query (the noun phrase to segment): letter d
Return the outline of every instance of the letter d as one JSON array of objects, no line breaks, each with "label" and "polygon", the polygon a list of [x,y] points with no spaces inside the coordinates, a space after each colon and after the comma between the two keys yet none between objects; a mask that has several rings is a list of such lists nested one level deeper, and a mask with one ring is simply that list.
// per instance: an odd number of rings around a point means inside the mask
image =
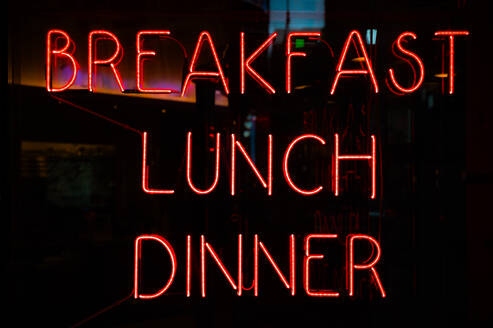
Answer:
[{"label": "letter d", "polygon": [[[161,296],[171,285],[174,279],[176,271],[176,257],[173,249],[171,245],[167,240],[160,236],[156,235],[142,235],[137,237],[135,241],[135,247],[134,270],[134,298],[149,299],[155,298]],[[139,272],[141,253],[141,240],[152,240],[156,241],[160,243],[165,247],[169,254],[171,259],[171,272],[170,277],[165,285],[162,289],[157,292],[153,294],[139,294],[138,283],[139,285]]]}]

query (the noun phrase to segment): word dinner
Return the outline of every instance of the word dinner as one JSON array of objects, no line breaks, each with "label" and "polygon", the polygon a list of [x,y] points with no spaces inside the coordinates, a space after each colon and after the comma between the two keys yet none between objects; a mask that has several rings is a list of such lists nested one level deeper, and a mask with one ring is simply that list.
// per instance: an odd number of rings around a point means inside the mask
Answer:
[{"label": "word dinner", "polygon": [[[149,299],[156,298],[164,294],[170,287],[174,280],[177,268],[177,257],[170,242],[160,235],[141,235],[135,239],[134,273],[134,299]],[[382,298],[387,297],[378,273],[375,267],[381,256],[381,251],[379,243],[373,237],[362,234],[353,234],[346,237],[346,283],[348,296],[355,296],[355,272],[364,270],[369,272]],[[140,263],[142,259],[141,247],[144,241],[149,242],[157,242],[165,249],[170,258],[171,270],[168,280],[162,288],[153,294],[144,294],[139,290],[140,272]],[[288,279],[279,267],[266,246],[260,239],[258,235],[254,235],[253,248],[253,296],[259,296],[259,257],[264,255],[291,296],[296,295],[295,237],[292,233],[289,237],[289,272]],[[206,260],[207,254],[211,257],[224,275],[231,286],[240,297],[244,291],[243,278],[244,271],[243,258],[243,236],[239,233],[237,241],[238,256],[237,261],[237,276],[235,280],[210,243],[206,239],[204,235],[200,235],[200,289],[201,297],[206,298]],[[322,240],[337,240],[338,234],[308,234],[304,239],[303,273],[302,277],[304,290],[307,295],[313,297],[338,297],[342,294],[336,290],[321,290],[313,288],[310,282],[310,268],[324,259],[324,255],[310,252],[310,243]],[[186,297],[191,297],[192,265],[191,236],[187,234],[186,261],[186,281],[185,291]],[[372,250],[372,255],[367,260],[356,264],[355,257],[355,243],[368,243]]]}]

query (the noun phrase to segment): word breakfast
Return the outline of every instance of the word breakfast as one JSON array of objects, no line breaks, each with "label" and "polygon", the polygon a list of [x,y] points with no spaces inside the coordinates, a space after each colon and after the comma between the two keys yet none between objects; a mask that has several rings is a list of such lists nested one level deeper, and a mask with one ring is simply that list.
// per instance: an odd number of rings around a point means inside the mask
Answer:
[{"label": "word breakfast", "polygon": [[[46,87],[49,92],[59,92],[70,88],[75,82],[80,65],[74,56],[76,45],[67,32],[55,28],[47,33],[46,46]],[[89,33],[88,42],[87,68],[88,72],[88,91],[95,92],[96,65],[109,66],[121,92],[129,91],[125,87],[117,66],[123,57],[123,47],[115,34],[106,30],[94,30]],[[224,92],[227,96],[230,92],[228,81],[225,75],[210,32],[202,31],[198,38],[180,94],[184,97],[192,79],[215,79],[220,80]],[[341,77],[368,75],[375,93],[379,93],[379,88],[372,64],[361,36],[357,30],[353,30],[348,34],[336,67],[335,76],[330,89],[330,95],[334,94]],[[388,73],[390,79],[391,87],[402,94],[409,94],[414,92],[424,83],[425,69],[422,59],[415,53],[403,47],[409,39],[417,39],[417,34],[407,31],[400,34],[394,43],[399,53],[394,52],[395,56],[405,61],[415,71],[414,65],[418,67],[418,73],[411,86],[407,87],[402,86],[397,80],[397,74],[393,68],[389,68]],[[178,90],[168,89],[144,88],[144,80],[143,63],[156,56],[156,52],[143,46],[145,38],[160,37],[165,38],[171,35],[170,30],[146,30],[137,32],[136,41],[136,87],[138,93],[156,93],[165,94],[178,93]],[[256,71],[252,68],[252,64],[272,43],[278,34],[273,32],[256,50],[247,57],[245,53],[245,32],[240,32],[240,94],[245,94],[245,79],[246,73],[270,94],[276,93],[275,88]],[[292,50],[292,41],[296,38],[310,38],[321,39],[321,32],[292,32],[287,35],[285,54],[286,58],[285,67],[285,90],[288,95],[292,92],[292,57],[306,57],[308,53]],[[455,37],[470,35],[468,31],[436,31],[433,35],[443,38],[448,38],[449,71],[447,75],[449,83],[449,95],[454,93],[455,68],[454,64],[455,44]],[[65,84],[57,87],[53,86],[53,76],[57,68],[55,64],[57,59],[68,61],[72,68],[72,75]],[[196,69],[198,59],[202,53],[202,47],[204,43],[208,44],[214,60],[216,71],[202,71]],[[361,57],[361,69],[343,69],[348,49],[352,43]],[[97,41],[104,39],[114,43],[115,49],[113,55],[107,58],[98,57]],[[170,38],[173,42],[179,42],[175,39]],[[60,42],[64,45],[56,47]]]}]

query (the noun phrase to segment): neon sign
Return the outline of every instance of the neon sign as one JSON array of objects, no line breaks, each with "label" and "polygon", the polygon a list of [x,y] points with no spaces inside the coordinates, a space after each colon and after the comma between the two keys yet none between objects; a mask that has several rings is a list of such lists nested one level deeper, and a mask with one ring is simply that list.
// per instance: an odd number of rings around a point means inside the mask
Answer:
[{"label": "neon sign", "polygon": [[[253,237],[253,262],[247,267],[244,262],[244,236],[239,234],[237,240],[237,259],[236,278],[211,243],[204,235],[200,235],[200,297],[205,298],[207,294],[207,263],[213,261],[237,295],[242,297],[249,289],[244,287],[244,272],[253,272],[252,294],[259,297],[261,284],[259,258],[265,257],[289,295],[296,296],[296,278],[300,276],[305,294],[311,297],[322,297],[337,298],[343,295],[356,296],[355,278],[361,270],[369,274],[380,297],[385,298],[387,294],[377,269],[382,253],[379,242],[374,237],[363,234],[347,234],[345,241],[345,289],[335,285],[330,289],[318,290],[309,272],[326,257],[322,254],[314,253],[310,246],[318,240],[336,241],[342,237],[336,234],[307,234],[304,238],[302,257],[296,255],[295,234],[290,235],[287,249],[289,256],[289,267],[280,267],[275,257],[256,233]],[[358,161],[367,163],[369,185],[363,192],[371,201],[377,198],[377,143],[375,134],[368,134],[366,152],[360,153],[341,153],[342,136],[335,132],[331,141],[314,134],[304,134],[293,138],[283,153],[282,162],[283,177],[290,189],[303,196],[313,196],[327,189],[336,197],[345,192],[340,187],[341,161]],[[145,88],[143,62],[156,56],[156,52],[145,46],[144,39],[151,37],[171,38],[169,30],[146,30],[136,33],[136,80],[137,92],[155,94],[178,94],[182,97],[187,93],[190,83],[196,79],[208,79],[218,83],[226,95],[230,94],[230,82],[225,74],[210,33],[202,31],[199,35],[181,90]],[[186,177],[188,188],[198,195],[207,195],[214,192],[219,182],[221,167],[221,154],[226,154],[229,145],[229,170],[230,196],[236,197],[237,162],[244,159],[269,197],[275,189],[273,176],[275,137],[269,133],[266,141],[267,157],[266,170],[261,173],[253,159],[234,133],[227,137],[218,132],[214,135],[215,147],[210,150],[214,153],[213,178],[204,186],[197,186],[192,175],[193,157],[193,143],[192,132],[186,133]],[[165,294],[173,284],[180,263],[171,243],[161,235],[142,234],[135,239],[134,252],[134,286],[133,295],[135,299],[153,299]],[[53,29],[48,32],[46,42],[46,90],[51,93],[65,91],[72,86],[80,69],[75,56],[75,43],[65,31]],[[343,77],[368,77],[369,85],[375,94],[380,92],[379,86],[370,57],[360,34],[356,29],[347,36],[335,69],[335,75],[328,93],[334,95]],[[92,92],[96,90],[95,80],[97,67],[103,65],[110,66],[113,77],[121,92],[127,91],[117,67],[123,56],[123,47],[115,34],[104,29],[89,32],[88,39],[88,90]],[[294,181],[290,169],[290,158],[301,144],[311,147],[325,147],[331,149],[331,174],[330,185],[301,186]],[[426,70],[423,61],[417,53],[408,49],[406,42],[419,38],[415,33],[407,31],[400,34],[391,46],[394,56],[406,62],[413,70],[413,83],[404,83],[395,68],[388,68],[389,81],[385,80],[390,90],[399,95],[413,94],[423,85]],[[170,257],[170,273],[160,289],[152,292],[141,290],[141,280],[142,244],[153,242],[159,244]],[[273,33],[249,55],[245,54],[246,33],[240,32],[240,94],[246,94],[245,80],[247,75],[270,95],[278,92],[261,74],[252,67],[252,63],[270,47],[279,34]],[[79,106],[73,106],[138,133],[142,140],[141,187],[146,194],[175,195],[175,186],[157,189],[153,186],[148,163],[148,133],[132,128]],[[304,52],[292,50],[293,38],[310,38],[322,41],[320,32],[292,32],[287,35],[285,54],[285,94],[292,94],[292,77],[293,63],[308,55]],[[454,94],[455,82],[455,38],[469,35],[469,31],[437,31],[433,35],[448,39],[449,51],[449,94]],[[196,292],[192,290],[192,235],[186,235],[185,294],[189,298]],[[72,71],[71,77],[58,86],[54,86],[53,75],[57,68],[55,58],[69,63]],[[198,70],[197,63],[207,47],[212,55],[214,71]],[[98,56],[98,44],[99,40],[109,40],[114,46],[114,53],[105,59]],[[347,69],[349,47],[354,47],[360,59],[361,69]],[[355,256],[355,244],[366,245],[371,248],[371,255],[364,261],[359,261]],[[296,274],[296,262],[298,257],[302,258],[302,274]]]},{"label": "neon sign", "polygon": [[[231,93],[228,79],[225,75],[211,35],[206,30],[200,33],[188,68],[188,72],[184,80],[181,91],[169,89],[150,89],[142,87],[145,81],[142,64],[145,59],[149,60],[157,54],[154,50],[145,48],[143,44],[146,37],[155,36],[169,37],[172,33],[167,30],[147,30],[137,32],[136,43],[136,76],[137,93],[160,93],[164,94],[179,93],[183,97],[187,92],[190,82],[194,79],[211,79],[215,81],[219,81],[225,94]],[[48,32],[46,40],[46,89],[50,92],[61,92],[70,88],[74,83],[79,70],[79,65],[74,55],[75,49],[75,43],[65,31],[54,29]],[[94,83],[97,65],[109,65],[115,80],[121,92],[126,90],[117,67],[123,56],[123,48],[117,36],[110,31],[102,30],[90,31],[88,38],[88,91],[95,91]],[[374,72],[373,65],[369,57],[361,35],[357,30],[352,30],[347,37],[337,64],[335,74],[330,91],[331,95],[335,94],[337,86],[343,76],[369,75],[373,93],[379,93],[378,82]],[[417,65],[419,69],[419,78],[412,83],[411,87],[404,87],[398,82],[397,73],[393,68],[389,68],[388,73],[392,85],[387,84],[391,92],[393,87],[403,94],[415,93],[422,85],[425,74],[425,67],[421,58],[415,53],[403,47],[403,43],[410,39],[417,39],[417,34],[407,31],[400,34],[394,42],[399,54],[392,49],[395,56],[405,61],[415,70],[414,65],[407,57],[411,58]],[[246,34],[241,31],[240,36],[240,94],[246,94],[245,84],[246,74],[255,80],[269,95],[277,93],[272,85],[262,77],[260,73],[253,69],[251,65],[273,42],[278,35],[273,32],[247,59],[245,53]],[[320,32],[292,32],[287,35],[286,49],[285,82],[285,93],[292,94],[292,75],[293,57],[307,57],[306,52],[292,52],[292,39],[302,37],[322,40]],[[433,35],[448,38],[449,48],[448,54],[449,58],[449,94],[454,94],[455,76],[455,38],[469,35],[469,31],[436,31]],[[52,76],[57,67],[53,65],[54,58],[58,58],[64,61],[69,61],[72,67],[72,76],[62,86],[54,87]],[[215,71],[201,71],[196,69],[197,61],[204,51],[204,44],[208,45],[214,60]],[[362,59],[362,69],[345,69],[344,65],[347,60],[347,52],[352,43]],[[104,59],[97,57],[98,41],[103,39],[109,40],[114,44],[115,50],[111,57]],[[60,47],[56,47],[56,40],[63,40],[64,44]]]},{"label": "neon sign", "polygon": [[[141,235],[135,239],[134,264],[134,299],[152,299],[163,295],[173,285],[178,263],[177,256],[170,242],[160,235]],[[363,270],[368,271],[381,297],[385,299],[386,293],[376,267],[381,257],[381,249],[377,240],[370,236],[362,234],[353,234],[346,237],[346,296],[356,296],[356,290],[354,282],[356,273]],[[169,256],[171,269],[168,278],[161,289],[150,294],[145,294],[140,287],[141,274],[140,269],[142,258],[142,245],[144,241],[149,242],[157,242],[164,248]],[[200,235],[200,294],[203,299],[207,296],[207,258],[211,258],[238,296],[242,296],[245,289],[243,283],[244,270],[253,268],[245,268],[243,261],[243,235],[239,234],[237,238],[237,274],[235,279],[230,269],[227,268],[214,248],[204,235]],[[259,258],[261,253],[265,256],[284,286],[289,291],[288,295],[296,296],[296,258],[295,237],[292,233],[289,237],[289,267],[285,270],[280,269],[276,261],[258,235],[255,233],[253,247],[254,254],[253,269],[253,296],[259,296],[260,290]],[[324,259],[324,255],[310,252],[310,244],[318,239],[339,239],[338,234],[309,234],[304,237],[304,255],[302,259],[303,272],[302,279],[305,294],[312,297],[340,297],[343,289],[333,290],[316,290],[310,282],[310,270],[320,261]],[[187,234],[186,261],[186,272],[185,293],[186,297],[192,297],[192,288],[191,284],[192,274],[192,257],[191,236]],[[355,260],[355,252],[354,243],[364,244],[365,240],[372,249],[372,253],[368,259],[358,264]],[[290,272],[287,279],[285,272]]]},{"label": "neon sign", "polygon": [[[273,188],[273,175],[272,171],[273,163],[273,136],[269,134],[268,139],[268,153],[267,178],[263,177],[240,142],[236,140],[236,136],[231,133],[231,170],[230,175],[231,195],[235,197],[236,175],[236,149],[238,148],[243,157],[248,163],[263,187],[267,190],[267,194],[271,197]],[[333,136],[335,142],[333,160],[334,164],[333,177],[333,188],[334,196],[340,196],[339,176],[340,174],[340,161],[345,160],[366,160],[369,164],[371,180],[369,198],[374,200],[376,196],[376,139],[375,135],[370,135],[371,145],[371,150],[370,154],[363,154],[341,155],[339,152],[339,136],[337,133]],[[217,133],[215,137],[216,144],[214,150],[215,154],[214,167],[214,178],[209,187],[205,189],[200,189],[193,183],[192,172],[192,132],[187,132],[186,161],[186,177],[189,188],[198,195],[206,195],[214,191],[219,181],[220,173],[221,134]],[[284,154],[283,161],[283,172],[286,183],[297,193],[307,196],[314,195],[320,192],[325,187],[319,186],[311,190],[306,190],[294,183],[289,171],[289,161],[290,155],[298,143],[312,139],[317,141],[324,146],[326,144],[325,140],[318,136],[313,134],[305,134],[294,139],[287,148]],[[147,132],[142,132],[142,188],[144,192],[151,194],[172,194],[175,192],[172,188],[167,190],[150,188],[149,167],[147,161],[148,144],[147,137]]]}]

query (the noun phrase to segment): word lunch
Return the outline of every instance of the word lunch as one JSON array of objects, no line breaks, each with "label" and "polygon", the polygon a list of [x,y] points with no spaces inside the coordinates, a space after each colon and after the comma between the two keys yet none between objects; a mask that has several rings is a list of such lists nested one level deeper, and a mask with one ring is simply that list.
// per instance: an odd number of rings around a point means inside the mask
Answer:
[{"label": "word lunch", "polygon": [[[269,134],[267,142],[267,173],[262,175],[241,143],[236,138],[235,134],[231,134],[230,165],[230,192],[233,197],[236,193],[236,163],[238,157],[244,158],[261,184],[266,190],[268,195],[271,196],[273,189],[273,136]],[[375,135],[371,135],[369,139],[371,152],[367,154],[340,154],[340,147],[339,134],[334,134],[334,140],[332,189],[335,196],[340,196],[340,162],[350,160],[361,160],[369,162],[369,174],[370,178],[369,199],[375,199],[376,195],[376,174],[377,170],[376,166],[376,139]],[[295,151],[296,146],[301,147],[303,143],[308,143],[325,146],[327,142],[322,138],[314,134],[305,134],[293,139],[285,150],[282,162],[284,179],[291,189],[302,195],[308,196],[317,194],[325,188],[321,185],[309,190],[295,184],[291,175],[289,165],[290,154]],[[215,149],[214,178],[210,186],[206,189],[200,189],[194,184],[192,176],[192,132],[188,132],[187,136],[186,157],[186,174],[188,186],[197,194],[204,195],[211,193],[216,187],[219,181],[220,173],[221,133],[215,134]],[[155,189],[150,187],[147,148],[147,132],[142,132],[142,187],[143,191],[149,194],[171,194],[175,193],[175,189]]]}]

